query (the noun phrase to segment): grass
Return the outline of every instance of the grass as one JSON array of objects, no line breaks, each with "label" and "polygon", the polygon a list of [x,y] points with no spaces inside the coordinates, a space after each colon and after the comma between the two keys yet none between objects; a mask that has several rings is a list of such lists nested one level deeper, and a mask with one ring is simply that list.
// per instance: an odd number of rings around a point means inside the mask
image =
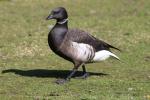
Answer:
[{"label": "grass", "polygon": [[[88,0],[84,1],[78,0],[61,0],[57,1],[51,0],[0,0],[0,49],[0,99],[5,100],[41,100],[150,100],[150,34],[149,36],[150,28],[150,8],[148,0],[99,0]],[[49,31],[48,27],[54,24],[56,21],[44,21],[51,9],[58,6],[64,6],[69,11],[69,28],[79,28],[88,31],[95,36],[106,41],[115,46],[123,50],[123,52],[114,51],[121,59],[124,63],[119,62],[113,59],[108,60],[100,63],[90,64],[86,66],[88,70],[92,75],[86,80],[82,80],[73,78],[70,82],[64,85],[58,85],[53,83],[57,78],[61,78],[66,76],[73,65],[54,54],[49,48],[47,42],[47,36]]]}]

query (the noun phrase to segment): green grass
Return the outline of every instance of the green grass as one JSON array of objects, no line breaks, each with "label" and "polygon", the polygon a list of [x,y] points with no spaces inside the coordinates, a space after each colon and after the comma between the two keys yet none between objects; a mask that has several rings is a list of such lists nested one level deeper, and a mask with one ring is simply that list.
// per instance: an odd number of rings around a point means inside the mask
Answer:
[{"label": "green grass", "polygon": [[[0,0],[0,99],[3,100],[41,100],[150,100],[150,11],[149,0],[86,0],[61,0],[57,1],[53,0]],[[114,51],[121,59],[124,63],[111,59],[100,63],[90,64],[86,66],[88,71],[94,73],[103,73],[109,75],[92,75],[86,80],[82,80],[73,78],[70,82],[64,85],[58,85],[53,83],[57,78],[67,76],[68,70],[72,69],[73,65],[54,54],[48,47],[47,36],[49,31],[48,26],[53,25],[56,21],[44,21],[51,9],[58,6],[63,6],[69,11],[69,28],[79,28],[88,31],[95,36],[123,50],[123,52]]]}]

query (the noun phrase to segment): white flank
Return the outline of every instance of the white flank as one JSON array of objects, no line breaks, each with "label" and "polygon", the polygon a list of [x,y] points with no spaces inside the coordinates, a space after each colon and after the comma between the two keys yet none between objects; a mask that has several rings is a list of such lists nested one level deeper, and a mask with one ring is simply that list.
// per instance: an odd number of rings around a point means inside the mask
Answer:
[{"label": "white flank", "polygon": [[93,60],[94,61],[101,61],[105,60],[111,56],[119,60],[120,60],[119,57],[118,57],[114,54],[109,51],[105,50],[101,50],[101,51],[96,52],[94,57]]},{"label": "white flank", "polygon": [[72,42],[72,45],[75,53],[74,53],[76,57],[76,59],[80,60],[81,61],[87,62],[88,60],[93,58],[94,54],[94,50],[93,47],[87,44],[82,43]]}]

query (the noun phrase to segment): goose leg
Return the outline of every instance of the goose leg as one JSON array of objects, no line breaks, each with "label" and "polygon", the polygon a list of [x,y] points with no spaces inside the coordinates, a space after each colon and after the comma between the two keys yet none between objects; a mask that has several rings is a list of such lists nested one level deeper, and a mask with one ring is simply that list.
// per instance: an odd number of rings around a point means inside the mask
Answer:
[{"label": "goose leg", "polygon": [[71,78],[76,72],[78,68],[73,68],[72,72],[67,76],[66,80],[69,81]]},{"label": "goose leg", "polygon": [[75,65],[73,69],[69,75],[68,75],[66,79],[62,79],[56,80],[56,83],[59,84],[63,84],[69,81],[70,81],[71,77],[75,74],[78,69],[78,68],[81,64],[76,65],[78,66]]},{"label": "goose leg", "polygon": [[81,76],[81,78],[86,79],[89,75],[90,74],[86,72],[86,70],[85,65],[82,65],[83,72],[83,76]]},{"label": "goose leg", "polygon": [[86,72],[86,70],[85,65],[82,65],[83,73],[83,75],[79,77],[76,78],[81,79],[86,79],[89,75],[90,74]]},{"label": "goose leg", "polygon": [[83,73],[84,75],[86,72],[86,70],[85,65],[82,65]]}]

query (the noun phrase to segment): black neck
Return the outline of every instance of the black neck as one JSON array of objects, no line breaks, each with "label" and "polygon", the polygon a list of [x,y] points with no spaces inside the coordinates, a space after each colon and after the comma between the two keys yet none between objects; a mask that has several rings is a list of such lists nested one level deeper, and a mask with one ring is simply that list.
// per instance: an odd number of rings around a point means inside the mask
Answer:
[{"label": "black neck", "polygon": [[66,34],[68,30],[68,21],[63,22],[65,23],[60,23],[57,21],[55,25],[50,32],[48,40],[49,40],[49,44],[51,48],[54,47],[55,48],[59,48],[59,47],[63,41]]}]

